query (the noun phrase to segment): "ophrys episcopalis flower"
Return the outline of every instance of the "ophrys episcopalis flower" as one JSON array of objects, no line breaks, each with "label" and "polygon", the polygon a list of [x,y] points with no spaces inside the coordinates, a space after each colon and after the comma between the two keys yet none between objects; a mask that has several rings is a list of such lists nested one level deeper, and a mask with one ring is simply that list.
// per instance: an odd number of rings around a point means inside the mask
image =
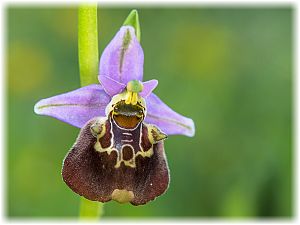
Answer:
[{"label": "ophrys episcopalis flower", "polygon": [[51,116],[77,127],[82,128],[75,143],[65,158],[62,171],[63,180],[73,191],[90,200],[105,202],[115,200],[122,203],[129,202],[135,205],[144,204],[165,192],[169,184],[169,171],[164,150],[164,141],[168,135],[176,134],[190,136],[194,136],[194,124],[192,120],[175,112],[164,103],[152,92],[158,84],[157,80],[142,82],[144,57],[143,51],[139,42],[136,37],[134,28],[130,26],[123,26],[105,49],[100,59],[99,76],[100,84],[95,84],[83,87],[76,90],[41,100],[35,106],[35,112],[38,114]]}]

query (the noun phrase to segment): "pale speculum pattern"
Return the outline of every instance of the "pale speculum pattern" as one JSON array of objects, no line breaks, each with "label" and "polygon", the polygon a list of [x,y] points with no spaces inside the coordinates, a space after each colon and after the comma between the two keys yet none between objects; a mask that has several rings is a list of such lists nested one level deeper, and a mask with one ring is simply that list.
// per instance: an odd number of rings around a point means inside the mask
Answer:
[{"label": "pale speculum pattern", "polygon": [[99,152],[106,152],[110,155],[114,150],[117,154],[117,160],[114,168],[119,168],[123,162],[125,166],[136,168],[136,157],[140,155],[143,157],[151,157],[153,154],[153,143],[151,143],[151,137],[149,137],[149,133],[150,129],[145,123],[141,122],[133,129],[128,129],[118,126],[111,116],[107,119],[103,118],[99,118],[99,121],[102,121],[102,123],[98,123],[98,126],[103,127],[98,130],[105,129],[105,132],[101,132],[100,134],[97,134],[97,141],[94,146],[95,150]]}]

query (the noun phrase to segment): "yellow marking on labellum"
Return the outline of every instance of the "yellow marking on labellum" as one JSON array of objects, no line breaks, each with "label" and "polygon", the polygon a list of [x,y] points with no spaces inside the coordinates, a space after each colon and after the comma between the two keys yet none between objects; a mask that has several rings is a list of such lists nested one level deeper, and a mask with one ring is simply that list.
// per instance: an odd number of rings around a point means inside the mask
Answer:
[{"label": "yellow marking on labellum", "polygon": [[[134,139],[122,139],[121,142],[124,142],[120,150],[116,149],[113,142],[114,138],[114,134],[110,131],[112,136],[111,139],[110,146],[104,148],[101,144],[100,140],[104,135],[106,131],[106,125],[103,129],[99,129],[100,125],[105,125],[107,119],[100,118],[92,125],[91,130],[92,132],[99,133],[96,137],[98,139],[94,145],[94,149],[99,152],[106,152],[109,156],[113,150],[117,153],[116,163],[114,167],[117,169],[120,168],[122,162],[124,162],[124,165],[132,168],[136,168],[136,157],[141,156],[144,158],[146,157],[150,158],[154,153],[153,146],[145,152],[141,145],[142,137],[142,125],[140,128],[140,132],[139,149],[136,153],[131,143]],[[167,136],[163,133],[156,127],[152,125],[147,125],[148,133],[148,137],[151,144],[154,144],[163,139]],[[125,150],[127,153],[129,147],[131,151],[129,156],[125,156]],[[132,134],[127,132],[122,133],[128,136],[132,136]],[[112,121],[110,121],[111,125],[112,128]],[[127,150],[124,148],[127,147]]]},{"label": "yellow marking on labellum", "polygon": [[[124,160],[122,154],[122,150],[120,153],[117,149],[111,148],[107,148],[103,149],[100,144],[99,141],[97,141],[94,146],[95,150],[99,152],[107,152],[108,155],[110,155],[112,151],[116,151],[117,155],[117,161],[114,167],[117,168],[119,168],[120,167],[122,162],[124,162],[124,165],[132,168],[136,168],[136,157],[140,155],[144,158],[147,157],[149,158],[154,154],[152,146],[149,150],[145,151],[138,151],[137,153],[133,153],[133,157],[132,158],[128,160]],[[121,153],[121,158],[120,156]]]},{"label": "yellow marking on labellum", "polygon": [[133,155],[131,159],[127,160],[126,161],[123,157],[123,150],[119,151],[111,146],[107,148],[102,148],[101,144],[100,143],[99,138],[97,138],[97,142],[95,143],[94,148],[95,150],[102,153],[105,152],[109,155],[110,155],[112,151],[115,151],[117,153],[117,157],[115,166],[113,167],[117,168],[115,169],[120,168],[122,162],[124,162],[124,165],[132,168],[136,168],[136,157],[140,155],[141,156],[144,158],[146,157],[150,158],[153,154],[153,148],[152,146],[149,150],[145,151],[142,150],[135,153],[131,145],[129,144],[123,145],[123,146],[122,150],[125,146],[129,146],[132,149]]},{"label": "yellow marking on labellum", "polygon": [[150,158],[153,154],[153,149],[152,146],[149,150],[145,151],[138,151],[135,156],[136,158],[139,154],[140,155],[144,158],[146,157]]},{"label": "yellow marking on labellum", "polygon": [[92,133],[94,136],[99,138],[103,137],[106,131],[106,125],[105,127],[106,118],[104,117],[98,117],[95,122],[91,125],[90,129]]},{"label": "yellow marking on labellum", "polygon": [[[153,149],[152,147],[147,151],[138,151],[137,153],[133,153],[133,157],[131,159],[127,160],[123,159],[123,154],[121,150],[120,152],[116,151],[121,155],[120,159],[118,154],[117,162],[115,166],[115,168],[119,168],[120,167],[122,162],[124,162],[124,165],[132,168],[136,168],[136,157],[140,155],[144,158],[146,157],[150,158],[153,154]],[[125,146],[129,146],[131,145],[127,145]]]},{"label": "yellow marking on labellum", "polygon": [[112,199],[120,203],[127,203],[133,200],[134,198],[134,193],[132,191],[128,191],[125,189],[116,189],[112,192],[111,197]]},{"label": "yellow marking on labellum", "polygon": [[[122,150],[120,152],[120,159],[118,159],[116,164],[115,167],[115,168],[119,168],[122,162],[124,162],[125,166],[130,166],[128,167],[135,168],[136,166],[135,161],[135,157],[134,150],[131,145],[127,144],[125,145],[123,145]],[[130,148],[132,152],[133,155],[131,159],[127,160],[124,159],[123,154],[123,150],[125,146],[126,148],[126,146]]]},{"label": "yellow marking on labellum", "polygon": [[99,141],[98,139],[94,146],[94,149],[99,152],[101,152],[102,148],[101,149],[101,145]]},{"label": "yellow marking on labellum", "polygon": [[135,158],[133,158],[129,160],[124,160],[123,158],[123,161],[126,167],[127,166],[134,168],[136,167],[135,160]]},{"label": "yellow marking on labellum", "polygon": [[117,160],[117,162],[115,166],[115,168],[119,168],[120,167],[122,162],[124,162],[124,165],[127,166],[132,167],[130,168],[135,168],[136,166],[135,161],[135,157],[129,160],[127,160],[121,159],[122,160]]},{"label": "yellow marking on labellum", "polygon": [[149,125],[147,126],[148,132],[148,137],[151,144],[155,144],[162,140],[163,140],[167,138],[167,135],[162,132],[159,128],[153,125]]},{"label": "yellow marking on labellum", "polygon": [[118,151],[116,149],[112,148],[112,142],[109,147],[105,148],[102,147],[100,142],[100,138],[102,138],[104,136],[105,132],[102,134],[102,132],[98,135],[97,136],[97,140],[95,144],[94,145],[94,149],[99,152],[101,153],[103,152],[107,152],[108,155],[110,155],[112,151],[116,151],[118,155]]},{"label": "yellow marking on labellum", "polygon": [[97,141],[94,146],[94,149],[99,152],[101,153],[106,152],[107,152],[108,155],[110,155],[112,151],[116,151],[118,155],[118,151],[115,149],[110,147],[106,148],[102,148],[102,147],[98,138]]}]

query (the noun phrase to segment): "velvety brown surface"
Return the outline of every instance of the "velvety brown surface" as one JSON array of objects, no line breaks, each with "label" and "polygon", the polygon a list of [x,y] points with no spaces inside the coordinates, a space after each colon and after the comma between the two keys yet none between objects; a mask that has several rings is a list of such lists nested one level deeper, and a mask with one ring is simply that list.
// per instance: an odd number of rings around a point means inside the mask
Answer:
[{"label": "velvety brown surface", "polygon": [[[65,158],[63,165],[62,173],[63,179],[72,190],[90,200],[105,202],[111,200],[111,194],[116,189],[125,189],[134,193],[134,197],[130,204],[137,205],[144,204],[165,192],[168,187],[169,181],[169,171],[164,152],[163,142],[153,145],[154,154],[149,158],[140,156],[136,157],[136,168],[127,167],[122,163],[119,168],[115,168],[117,154],[114,150],[109,156],[106,152],[101,153],[94,151],[94,145],[97,139],[90,133],[90,125],[94,123],[95,119],[91,119],[82,129],[75,144]],[[145,124],[142,129],[146,129]]]}]

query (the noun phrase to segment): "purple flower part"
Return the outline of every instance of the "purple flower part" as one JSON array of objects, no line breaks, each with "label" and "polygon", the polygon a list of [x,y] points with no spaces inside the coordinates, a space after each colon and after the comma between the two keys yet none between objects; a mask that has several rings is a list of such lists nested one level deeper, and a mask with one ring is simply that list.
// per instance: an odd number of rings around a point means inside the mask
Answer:
[{"label": "purple flower part", "polygon": [[[100,77],[105,76],[109,77],[121,83],[126,85],[129,81],[134,80],[138,80],[142,81],[143,77],[143,72],[144,56],[142,48],[135,35],[135,31],[133,27],[129,26],[123,26],[108,45],[105,49],[100,59],[99,73]],[[102,78],[99,79],[102,80]]]},{"label": "purple flower part", "polygon": [[122,92],[126,87],[126,84],[119,83],[119,82],[109,77],[102,75],[104,76],[98,76],[98,78],[100,82],[107,94],[110,94],[108,95],[113,96],[117,94]]},{"label": "purple flower part", "polygon": [[153,124],[160,128],[164,132],[168,135],[185,135],[190,137],[194,136],[195,130],[194,123],[192,119],[183,116],[179,114],[174,111],[163,102],[153,93],[146,99],[147,109],[147,114],[145,120],[146,123]]},{"label": "purple flower part", "polygon": [[156,87],[158,85],[158,81],[156,80],[148,80],[150,81],[143,82],[143,85],[144,87],[142,92],[140,92],[140,95],[144,98],[148,97]]},{"label": "purple flower part", "polygon": [[101,85],[94,84],[77,89],[73,91],[58,95],[48,98],[40,100],[34,107],[34,110],[37,114],[50,116],[67,123],[80,128],[88,121],[92,118],[99,116],[105,116],[105,108],[110,101],[110,96],[106,94]]}]

